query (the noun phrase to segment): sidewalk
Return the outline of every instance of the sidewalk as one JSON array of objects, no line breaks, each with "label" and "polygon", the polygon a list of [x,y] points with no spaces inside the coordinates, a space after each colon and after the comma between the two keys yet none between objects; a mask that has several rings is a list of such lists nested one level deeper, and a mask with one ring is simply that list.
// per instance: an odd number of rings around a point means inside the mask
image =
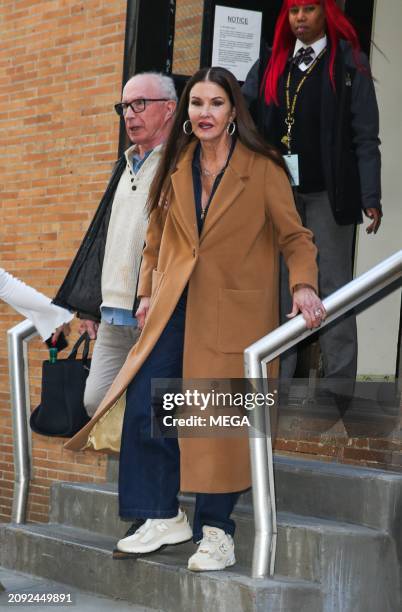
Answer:
[{"label": "sidewalk", "polygon": [[[160,612],[125,602],[81,591],[67,585],[6,569],[0,568],[0,584],[4,587],[5,591],[0,590],[0,610],[6,609],[10,610],[14,609],[18,612],[37,610],[49,612],[53,609],[58,612]],[[57,594],[70,595],[71,603],[67,605],[52,603],[33,602],[29,603],[9,603],[12,598],[12,594],[25,595],[31,594],[46,595],[50,598],[50,594]]]}]

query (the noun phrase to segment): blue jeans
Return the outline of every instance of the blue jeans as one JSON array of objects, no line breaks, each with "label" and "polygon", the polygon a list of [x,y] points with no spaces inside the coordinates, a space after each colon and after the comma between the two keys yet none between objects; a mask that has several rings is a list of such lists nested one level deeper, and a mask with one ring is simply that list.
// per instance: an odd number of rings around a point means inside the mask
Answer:
[{"label": "blue jeans", "polygon": [[[186,299],[181,299],[168,323],[151,353],[127,389],[125,413],[122,434],[119,470],[119,514],[122,519],[172,518],[178,514],[178,496],[180,485],[180,453],[177,439],[173,438],[152,437],[151,428],[151,378],[182,378],[182,370]],[[235,522],[229,518],[240,494],[236,492],[220,494],[197,494],[194,518],[193,537],[195,543],[202,538],[202,525],[209,525],[222,529],[233,536],[235,529]]]}]

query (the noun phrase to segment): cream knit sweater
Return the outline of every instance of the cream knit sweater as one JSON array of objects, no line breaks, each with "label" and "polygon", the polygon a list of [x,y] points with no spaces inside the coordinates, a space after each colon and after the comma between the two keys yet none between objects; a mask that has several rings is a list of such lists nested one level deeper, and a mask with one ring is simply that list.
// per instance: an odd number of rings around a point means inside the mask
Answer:
[{"label": "cream knit sweater", "polygon": [[133,173],[131,161],[136,146],[130,147],[125,153],[127,164],[119,182],[114,198],[105,247],[105,253],[102,271],[102,306],[132,310],[147,226],[147,218],[145,207],[151,183],[161,156],[162,145],[156,147],[143,164],[137,174]]}]

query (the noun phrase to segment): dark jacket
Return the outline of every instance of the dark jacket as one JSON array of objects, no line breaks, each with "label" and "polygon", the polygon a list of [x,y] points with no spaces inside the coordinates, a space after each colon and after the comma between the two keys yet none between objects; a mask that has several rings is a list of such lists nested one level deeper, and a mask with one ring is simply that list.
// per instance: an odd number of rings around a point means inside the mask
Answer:
[{"label": "dark jacket", "polygon": [[126,165],[126,160],[123,155],[116,163],[111,178],[93,219],[68,272],[53,302],[58,305],[78,313],[79,317],[96,320],[100,320],[100,306],[102,302],[101,281],[102,270],[106,240],[114,196],[117,187]]},{"label": "dark jacket", "polygon": [[[349,43],[341,41],[335,64],[335,92],[332,86],[328,69],[330,53],[326,53],[322,84],[321,107],[321,157],[326,186],[335,219],[340,225],[362,222],[362,209],[371,208],[381,208],[381,159],[379,149],[379,115],[374,86],[367,58],[362,52],[360,59],[367,72],[357,69]],[[269,142],[274,131],[272,127],[278,119],[278,108],[275,104],[267,105],[260,93],[264,72],[270,57],[271,50],[266,47],[259,59],[249,73],[243,87],[243,92],[259,130]],[[283,76],[279,83],[278,87],[284,87]]]}]

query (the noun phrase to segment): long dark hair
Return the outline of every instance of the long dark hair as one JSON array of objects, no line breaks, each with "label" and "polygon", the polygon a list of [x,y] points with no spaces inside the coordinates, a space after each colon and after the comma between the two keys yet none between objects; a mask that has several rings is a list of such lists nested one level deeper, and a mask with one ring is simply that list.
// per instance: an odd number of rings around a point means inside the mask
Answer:
[{"label": "long dark hair", "polygon": [[151,184],[147,207],[148,214],[157,208],[162,199],[168,201],[171,186],[170,177],[183,153],[190,143],[196,139],[194,135],[186,135],[183,130],[183,123],[189,119],[188,110],[190,93],[195,84],[204,81],[215,83],[224,89],[236,111],[236,118],[235,118],[237,138],[247,148],[268,158],[286,171],[286,165],[280,153],[263,139],[258,132],[248,110],[239,85],[233,74],[222,67],[202,68],[191,77],[187,83],[179,102],[174,122],[155,176]]}]

